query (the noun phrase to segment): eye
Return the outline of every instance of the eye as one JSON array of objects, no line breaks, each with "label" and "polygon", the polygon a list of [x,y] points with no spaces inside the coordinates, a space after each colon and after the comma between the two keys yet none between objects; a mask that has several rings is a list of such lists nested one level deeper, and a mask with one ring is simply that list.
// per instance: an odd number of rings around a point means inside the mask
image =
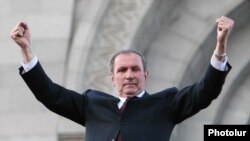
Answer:
[{"label": "eye", "polygon": [[136,66],[134,67],[132,67],[132,71],[140,71],[141,70],[140,67]]},{"label": "eye", "polygon": [[127,68],[125,67],[120,67],[122,68],[118,68],[117,71],[118,72],[126,72]]}]

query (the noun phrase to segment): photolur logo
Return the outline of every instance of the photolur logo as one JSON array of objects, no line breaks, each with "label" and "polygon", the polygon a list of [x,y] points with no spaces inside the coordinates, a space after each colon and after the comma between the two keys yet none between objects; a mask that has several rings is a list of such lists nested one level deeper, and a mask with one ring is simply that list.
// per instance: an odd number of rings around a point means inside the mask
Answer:
[{"label": "photolur logo", "polygon": [[246,136],[246,132],[248,131],[239,131],[236,129],[233,131],[231,131],[227,129],[224,131],[219,131],[216,129],[208,129],[208,136]]},{"label": "photolur logo", "polygon": [[217,139],[222,139],[220,140],[227,139],[232,139],[242,141],[249,141],[250,137],[250,125],[204,125],[204,141],[213,141]]}]

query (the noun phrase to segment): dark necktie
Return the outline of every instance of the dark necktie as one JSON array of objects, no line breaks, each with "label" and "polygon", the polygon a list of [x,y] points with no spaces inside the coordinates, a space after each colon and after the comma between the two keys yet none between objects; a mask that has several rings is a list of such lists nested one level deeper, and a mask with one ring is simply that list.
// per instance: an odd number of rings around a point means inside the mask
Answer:
[{"label": "dark necktie", "polygon": [[121,111],[122,114],[125,109],[127,104],[127,103],[131,98],[128,97],[123,104],[119,110]]},{"label": "dark necktie", "polygon": [[[128,100],[132,98],[127,98],[125,102],[123,104],[120,109],[120,110],[122,114],[125,109],[128,101]],[[122,139],[120,131],[119,131],[116,141],[122,141]]]}]

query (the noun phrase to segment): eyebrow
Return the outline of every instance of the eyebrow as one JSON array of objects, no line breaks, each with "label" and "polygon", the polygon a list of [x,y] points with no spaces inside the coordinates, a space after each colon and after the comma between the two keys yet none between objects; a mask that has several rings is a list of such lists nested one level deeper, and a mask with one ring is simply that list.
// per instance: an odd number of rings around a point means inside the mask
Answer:
[{"label": "eyebrow", "polygon": [[136,65],[131,66],[127,67],[129,66],[120,66],[116,69],[118,70],[122,69],[133,68],[131,69],[137,68],[141,69],[140,66]]}]

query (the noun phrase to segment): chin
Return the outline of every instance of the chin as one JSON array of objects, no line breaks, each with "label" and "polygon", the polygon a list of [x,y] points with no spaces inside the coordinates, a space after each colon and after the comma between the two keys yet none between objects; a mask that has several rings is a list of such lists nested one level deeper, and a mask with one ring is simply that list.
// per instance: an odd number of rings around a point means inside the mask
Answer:
[{"label": "chin", "polygon": [[125,91],[126,96],[127,95],[134,96],[138,94],[138,91],[134,90],[129,90],[131,91]]}]

